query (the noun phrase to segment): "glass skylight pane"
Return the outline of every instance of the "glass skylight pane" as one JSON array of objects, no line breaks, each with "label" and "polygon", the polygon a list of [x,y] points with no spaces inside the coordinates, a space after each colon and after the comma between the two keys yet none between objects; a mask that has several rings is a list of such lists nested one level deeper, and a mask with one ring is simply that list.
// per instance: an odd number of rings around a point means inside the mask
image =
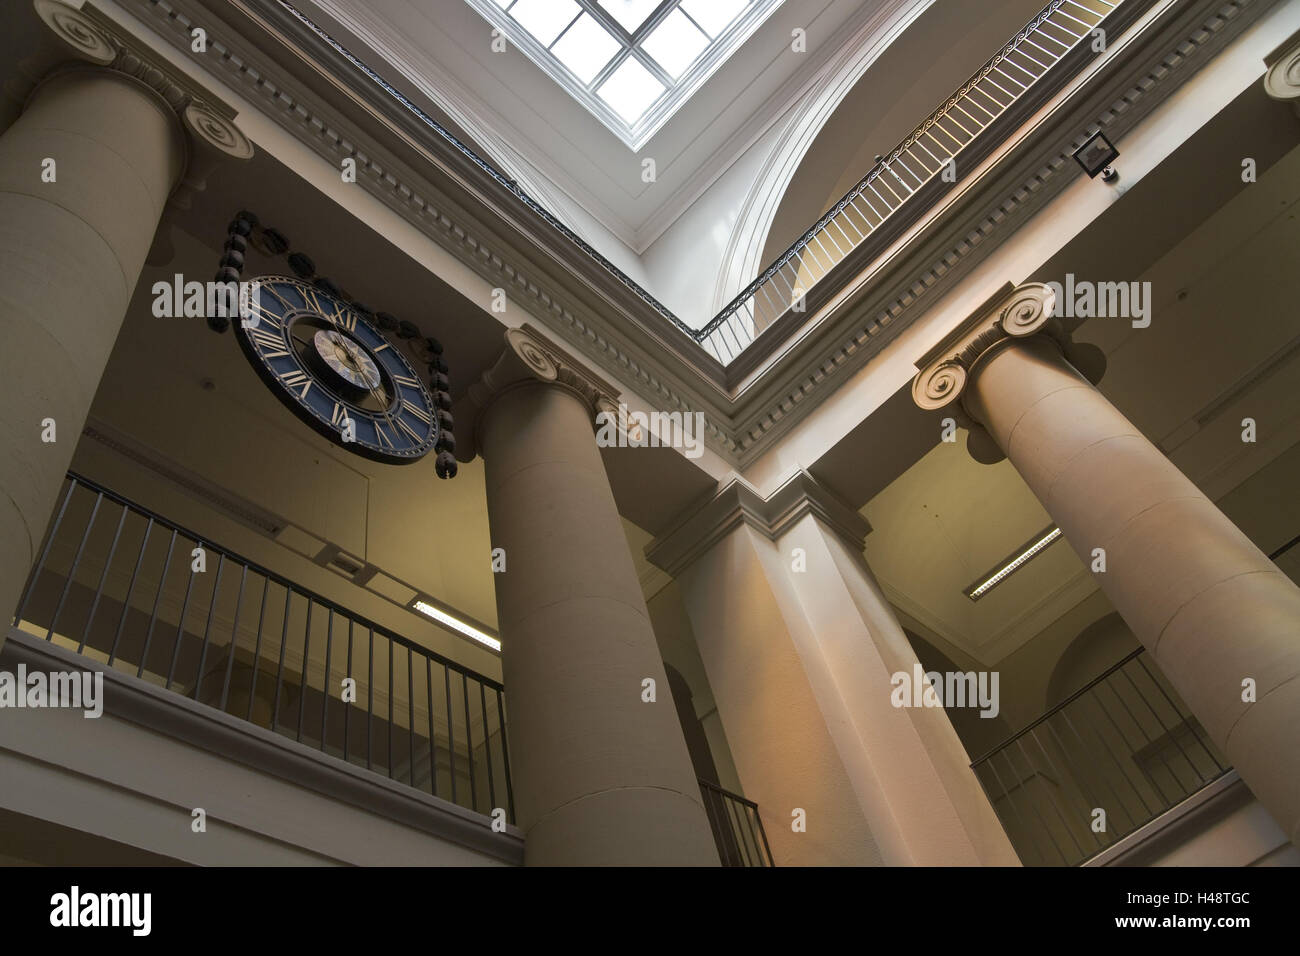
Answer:
[{"label": "glass skylight pane", "polygon": [[724,31],[736,18],[740,13],[750,5],[750,0],[682,0],[681,6],[710,36],[715,38]]},{"label": "glass skylight pane", "polygon": [[613,16],[617,21],[630,34],[635,32],[652,12],[659,6],[660,0],[599,0],[600,6]]},{"label": "glass skylight pane", "polygon": [[641,45],[670,76],[677,78],[695,61],[708,45],[709,39],[678,10],[674,9],[650,34]]},{"label": "glass skylight pane", "polygon": [[509,12],[512,17],[539,41],[545,46],[549,46],[569,23],[573,21],[580,11],[579,6],[572,0],[518,0]]},{"label": "glass skylight pane", "polygon": [[629,124],[633,124],[664,91],[664,86],[635,57],[628,57],[611,75],[600,88],[598,92],[601,98]]},{"label": "glass skylight pane", "polygon": [[589,14],[584,13],[576,23],[568,29],[552,49],[557,58],[584,83],[589,83],[609,61],[614,54],[621,48],[621,44]]}]

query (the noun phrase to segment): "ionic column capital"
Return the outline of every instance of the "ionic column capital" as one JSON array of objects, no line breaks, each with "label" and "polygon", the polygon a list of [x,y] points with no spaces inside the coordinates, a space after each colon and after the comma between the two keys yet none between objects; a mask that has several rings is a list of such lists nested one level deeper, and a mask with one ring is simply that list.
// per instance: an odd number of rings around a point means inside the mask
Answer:
[{"label": "ionic column capital", "polygon": [[619,389],[592,371],[530,324],[505,331],[505,348],[498,358],[468,390],[457,411],[457,418],[471,428],[458,444],[457,454],[460,461],[470,461],[479,451],[480,426],[484,414],[494,401],[509,390],[529,385],[546,384],[571,392],[588,408],[593,428],[598,412],[612,412],[617,416]]},{"label": "ionic column capital", "polygon": [[1289,40],[1267,57],[1265,61],[1268,67],[1264,80],[1265,91],[1271,98],[1290,104],[1296,115],[1300,117],[1300,35],[1293,35]]},{"label": "ionic column capital", "polygon": [[1005,346],[1007,342],[1044,332],[1055,337],[1060,335],[1059,324],[1053,320],[1055,297],[1053,290],[1045,284],[1031,283],[1016,287],[1007,286],[915,363],[919,371],[913,382],[912,395],[915,403],[923,410],[937,410],[958,402],[965,392],[972,373],[980,359],[991,350]]},{"label": "ionic column capital", "polygon": [[976,417],[966,407],[963,400],[982,362],[1003,349],[1034,336],[1047,337],[1095,385],[1105,368],[1105,355],[1093,346],[1075,344],[1055,316],[1056,293],[1050,284],[1033,282],[1015,286],[1009,283],[921,358],[916,364],[918,371],[912,385],[912,396],[916,405],[926,411],[949,409],[948,414],[969,431],[968,450],[977,461],[990,464],[1002,459],[1003,454]]},{"label": "ionic column capital", "polygon": [[62,0],[32,0],[36,13],[49,28],[81,61],[131,78],[151,90],[177,118],[186,135],[187,155],[185,169],[172,200],[174,204],[187,208],[191,192],[205,189],[207,177],[222,159],[247,160],[253,156],[254,146],[235,123],[236,111],[213,96],[143,44],[122,33],[113,22],[88,5],[77,9]]}]

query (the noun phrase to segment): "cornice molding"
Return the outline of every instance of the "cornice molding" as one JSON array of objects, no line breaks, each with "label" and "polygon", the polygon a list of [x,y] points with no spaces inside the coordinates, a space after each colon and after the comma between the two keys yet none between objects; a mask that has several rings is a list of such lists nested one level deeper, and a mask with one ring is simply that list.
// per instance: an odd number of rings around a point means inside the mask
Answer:
[{"label": "cornice molding", "polygon": [[[983,174],[924,218],[891,252],[836,293],[787,339],[764,346],[772,356],[743,383],[729,385],[726,370],[671,324],[641,293],[524,207],[486,171],[432,135],[423,135],[400,103],[383,98],[378,88],[351,91],[351,107],[360,106],[381,128],[363,133],[288,76],[283,65],[252,51],[245,37],[215,36],[222,22],[211,23],[208,55],[202,63],[266,110],[269,116],[334,166],[345,156],[357,160],[358,183],[493,285],[500,287],[556,336],[662,410],[704,413],[706,442],[728,462],[742,469],[775,444],[848,375],[856,371],[983,259],[1028,216],[1040,209],[1080,174],[1070,156],[1096,128],[1121,137],[1169,96],[1211,53],[1226,44],[1278,0],[1162,0],[1143,28],[1112,42],[1110,52],[1058,95],[1044,118],[998,150]],[[189,57],[190,12],[210,0],[122,0]],[[287,43],[297,42],[251,10],[262,0],[234,0],[233,8]],[[417,152],[436,174],[417,173],[391,152],[388,145]],[[326,53],[298,37],[308,52]]]},{"label": "cornice molding", "polygon": [[674,577],[738,527],[746,525],[775,543],[805,516],[812,515],[843,540],[851,550],[861,553],[871,528],[865,518],[818,482],[807,471],[799,470],[788,479],[766,500],[740,477],[733,478],[720,490],[689,509],[673,527],[648,545],[645,553],[649,562]]}]

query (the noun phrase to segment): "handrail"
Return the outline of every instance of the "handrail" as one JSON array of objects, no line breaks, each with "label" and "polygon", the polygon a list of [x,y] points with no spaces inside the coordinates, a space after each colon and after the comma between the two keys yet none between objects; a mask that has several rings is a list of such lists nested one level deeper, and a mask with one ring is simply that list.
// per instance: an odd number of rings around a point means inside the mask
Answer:
[{"label": "handrail", "polygon": [[[945,102],[886,154],[887,158],[879,158],[869,172],[804,233],[782,252],[770,266],[737,295],[707,324],[698,331],[699,338],[705,336],[723,322],[727,316],[735,312],[776,270],[829,224],[837,214],[841,211],[873,181],[879,178],[906,149],[917,141],[943,117],[954,109],[976,84],[987,76],[1009,53],[1014,52],[1054,13],[1065,3],[1074,0],[1052,0],[1026,27],[947,98]],[[1100,0],[1114,9],[1124,0]],[[1086,31],[1078,39],[1087,35]]]},{"label": "handrail", "polygon": [[[979,757],[971,761],[971,767],[981,762],[1039,725],[1102,682],[1129,662],[1144,652],[1146,647],[1139,646],[1078,690],[1058,703],[1019,731],[1012,734],[988,750]],[[1300,542],[1300,534],[1276,549],[1268,555],[1269,560],[1275,561]]]},{"label": "handrail", "polygon": [[[417,643],[71,470],[12,620],[14,625],[92,656],[206,706],[291,737],[321,751],[481,814],[503,808],[511,821],[514,814],[503,684]],[[276,596],[267,608],[272,585],[285,593]],[[215,573],[208,573],[207,556],[216,558]]]},{"label": "handrail", "polygon": [[775,865],[756,803],[699,777],[698,782],[723,866],[748,866],[769,867]]},{"label": "handrail", "polygon": [[1139,648],[972,762],[970,766],[1025,865],[1077,865],[1103,851],[1225,775],[1231,767],[1158,669],[1143,660],[1144,648]]},{"label": "handrail", "polygon": [[1145,647],[1138,647],[1081,688],[1058,703],[1020,730],[1012,734],[989,749],[979,757],[971,761],[971,767],[985,760],[1026,734],[1102,682],[1129,662],[1144,652]]},{"label": "handrail", "polygon": [[[628,290],[726,366],[779,317],[792,310],[808,290],[782,273],[795,259],[805,270],[810,262],[821,269],[812,286],[879,232],[886,237],[901,224],[894,214],[934,179],[993,123],[1003,117],[1063,59],[1074,51],[1119,7],[1133,0],[1091,0],[1107,9],[1102,13],[1076,0],[1051,0],[1034,18],[891,151],[879,159],[866,176],[701,328],[692,328],[527,193],[514,180],[503,174],[287,0],[274,2],[425,125],[620,282]],[[848,246],[847,251],[835,238],[829,227],[834,225]],[[1068,43],[1044,29],[1047,25],[1070,38]],[[1052,17],[1076,24],[1083,32],[1065,26]],[[956,147],[939,140],[933,133],[942,132]],[[762,293],[767,303],[763,311],[755,304]],[[887,210],[882,216],[872,196]],[[760,310],[767,313],[760,329]],[[849,237],[850,229],[859,235],[856,241]],[[777,278],[787,287],[778,291]],[[815,242],[822,254],[811,251]],[[1024,60],[1042,70],[1026,67]],[[919,177],[912,166],[926,173]],[[999,72],[1001,83],[991,77]]]},{"label": "handrail", "polygon": [[401,646],[432,658],[438,663],[478,680],[494,690],[504,690],[502,684],[428,648],[413,642],[388,628],[350,610],[322,595],[270,570],[234,551],[216,543],[208,536],[199,534],[182,525],[126,498],[77,472],[69,470],[66,475],[78,484],[86,487],[114,502],[176,530],[181,534],[222,554],[282,587],[286,587],[324,607],[345,615],[355,623],[371,629]]}]

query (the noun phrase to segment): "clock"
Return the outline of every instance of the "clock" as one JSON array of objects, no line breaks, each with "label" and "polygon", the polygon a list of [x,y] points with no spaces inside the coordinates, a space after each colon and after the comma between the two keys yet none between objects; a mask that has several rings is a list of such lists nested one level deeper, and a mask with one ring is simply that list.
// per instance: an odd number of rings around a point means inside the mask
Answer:
[{"label": "clock", "polygon": [[369,459],[390,463],[413,463],[438,447],[442,417],[432,395],[408,361],[359,310],[337,297],[300,278],[265,276],[247,281],[249,319],[233,323],[240,346],[254,368],[280,400],[304,422],[339,445]]}]

